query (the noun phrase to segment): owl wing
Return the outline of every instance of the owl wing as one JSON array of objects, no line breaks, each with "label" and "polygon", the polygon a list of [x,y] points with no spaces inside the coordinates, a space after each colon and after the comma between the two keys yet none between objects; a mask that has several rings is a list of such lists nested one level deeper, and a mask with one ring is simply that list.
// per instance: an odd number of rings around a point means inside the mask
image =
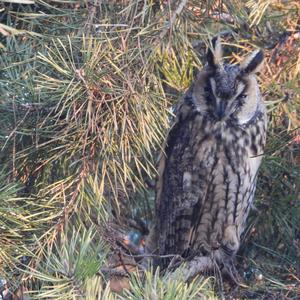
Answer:
[{"label": "owl wing", "polygon": [[[194,108],[191,99],[191,89],[185,96],[183,100],[179,103],[176,115],[176,120],[169,132],[164,148],[165,150],[160,159],[158,169],[159,174],[157,184],[156,205],[157,213],[160,217],[158,227],[160,233],[159,246],[159,254],[182,254],[188,247],[192,226],[195,222],[197,215],[201,210],[201,206],[209,185],[209,175],[212,167],[211,158],[214,146],[207,138],[205,131],[205,118],[198,112]],[[201,143],[201,147],[197,146]]]}]

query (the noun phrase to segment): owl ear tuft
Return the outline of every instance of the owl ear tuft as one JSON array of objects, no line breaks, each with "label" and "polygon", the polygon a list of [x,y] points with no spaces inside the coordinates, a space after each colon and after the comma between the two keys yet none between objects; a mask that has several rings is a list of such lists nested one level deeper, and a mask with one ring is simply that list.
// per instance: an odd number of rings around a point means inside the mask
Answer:
[{"label": "owl ear tuft", "polygon": [[260,71],[262,67],[264,58],[264,55],[262,50],[256,50],[250,55],[240,64],[240,68],[241,68],[243,74],[252,74],[256,73]]},{"label": "owl ear tuft", "polygon": [[222,49],[220,36],[219,35],[215,37],[214,37],[211,42],[211,46],[208,50],[207,55],[207,61],[209,66],[215,68],[216,68],[221,64],[222,56]]}]

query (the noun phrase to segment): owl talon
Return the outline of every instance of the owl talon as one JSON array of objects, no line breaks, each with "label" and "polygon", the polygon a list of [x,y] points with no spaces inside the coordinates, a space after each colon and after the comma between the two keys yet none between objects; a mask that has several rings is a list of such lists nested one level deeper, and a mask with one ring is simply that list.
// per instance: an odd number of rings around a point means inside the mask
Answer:
[{"label": "owl talon", "polygon": [[238,286],[242,283],[242,278],[238,272],[238,271],[235,266],[233,262],[234,261],[231,261],[224,264],[224,268],[222,269],[222,273],[229,278],[232,283]]},{"label": "owl talon", "polygon": [[182,256],[179,255],[175,255],[170,262],[166,270],[168,271],[176,269],[184,260],[182,257]]}]

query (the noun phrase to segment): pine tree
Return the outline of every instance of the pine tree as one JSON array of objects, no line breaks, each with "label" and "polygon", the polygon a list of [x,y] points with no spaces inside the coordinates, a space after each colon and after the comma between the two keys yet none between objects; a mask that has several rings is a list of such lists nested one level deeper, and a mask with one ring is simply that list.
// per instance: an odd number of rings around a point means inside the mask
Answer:
[{"label": "pine tree", "polygon": [[[300,108],[299,89],[299,2],[291,1],[286,5],[265,1],[203,1],[184,0],[178,1],[132,0],[108,1],[90,0],[80,1],[4,0],[0,5],[0,173],[0,277],[8,280],[11,292],[22,285],[37,299],[142,299],[183,299],[214,298],[211,281],[201,276],[189,285],[177,280],[150,270],[144,276],[132,275],[131,289],[122,296],[111,293],[104,270],[107,266],[113,253],[118,253],[117,238],[126,236],[138,219],[148,226],[153,218],[154,197],[150,182],[156,177],[156,160],[172,118],[174,105],[192,81],[196,69],[202,66],[204,53],[211,37],[220,32],[229,32],[232,36],[230,47],[235,50],[237,60],[252,49],[253,44],[266,49],[267,54],[266,71],[261,77],[261,87],[266,97],[271,123],[267,154],[261,174],[257,206],[261,214],[254,215],[245,238],[246,247],[240,252],[248,257],[246,273],[254,276],[257,272],[248,270],[265,270],[267,279],[256,291],[263,291],[274,284],[275,293],[288,290],[298,293],[289,287],[297,277],[296,263],[299,235],[299,204],[296,197],[299,192],[299,112]],[[256,254],[261,258],[255,265],[251,260]],[[276,277],[267,276],[275,271]],[[279,234],[274,240],[274,231]],[[286,269],[291,277],[287,278]]]}]

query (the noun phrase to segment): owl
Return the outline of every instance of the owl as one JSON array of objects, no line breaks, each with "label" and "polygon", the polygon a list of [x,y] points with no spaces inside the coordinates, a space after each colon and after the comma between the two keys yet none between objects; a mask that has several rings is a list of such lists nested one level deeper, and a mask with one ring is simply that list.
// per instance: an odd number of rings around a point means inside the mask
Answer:
[{"label": "owl", "polygon": [[[238,250],[248,214],[252,204],[256,187],[257,174],[261,161],[266,139],[267,120],[265,107],[255,75],[260,69],[263,62],[263,51],[257,50],[239,64],[228,64],[223,61],[220,38],[214,38],[207,54],[207,64],[198,74],[191,86],[179,102],[176,109],[176,119],[167,136],[163,152],[159,160],[156,190],[156,221],[146,244],[147,251],[161,255],[176,254],[188,259],[197,256],[209,256],[214,258],[217,263],[221,264],[233,258]],[[160,262],[161,267],[166,267],[165,259]]]}]

